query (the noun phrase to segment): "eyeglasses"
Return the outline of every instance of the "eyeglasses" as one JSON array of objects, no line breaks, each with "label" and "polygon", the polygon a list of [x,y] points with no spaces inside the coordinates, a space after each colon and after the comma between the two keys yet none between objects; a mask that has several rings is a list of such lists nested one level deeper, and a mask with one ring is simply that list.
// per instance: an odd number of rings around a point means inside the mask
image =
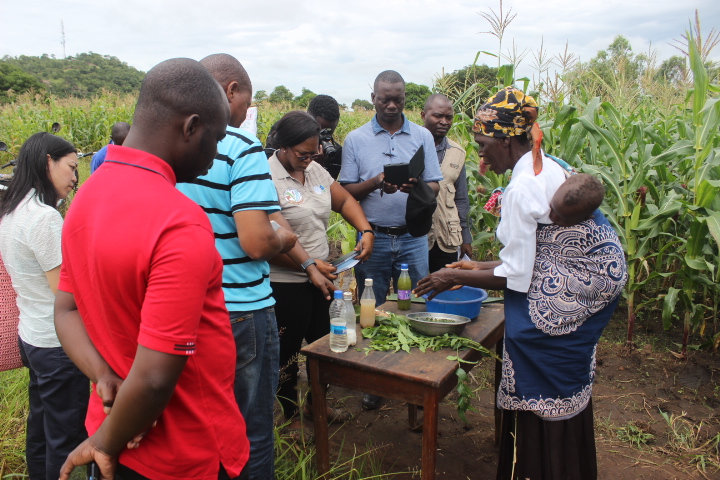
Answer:
[{"label": "eyeglasses", "polygon": [[291,147],[290,149],[299,161],[303,162],[309,160],[313,161],[318,160],[321,156],[322,158],[322,153],[318,153],[311,155],[305,155],[301,156],[296,153]]}]

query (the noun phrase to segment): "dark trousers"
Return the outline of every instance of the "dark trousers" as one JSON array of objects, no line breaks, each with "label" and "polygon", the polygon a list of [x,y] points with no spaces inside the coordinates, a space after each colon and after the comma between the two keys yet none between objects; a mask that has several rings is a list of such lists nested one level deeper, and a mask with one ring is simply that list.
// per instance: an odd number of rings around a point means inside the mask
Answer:
[{"label": "dark trousers", "polygon": [[297,359],[303,339],[311,343],[328,334],[330,330],[329,308],[330,303],[314,285],[309,282],[299,283],[286,283],[272,282],[273,296],[276,301],[275,310],[280,340],[280,377],[278,393],[278,399],[286,418],[291,418],[298,412],[296,391],[299,370]]},{"label": "dark trousers", "polygon": [[458,259],[458,255],[457,251],[449,253],[442,250],[438,247],[436,242],[432,249],[429,250],[429,272],[432,273],[446,267],[445,266],[446,264],[455,263]]},{"label": "dark trousers", "polygon": [[71,451],[88,437],[84,424],[88,406],[90,387],[89,380],[70,360],[61,347],[51,348],[41,348],[32,346],[19,339],[21,357],[24,366],[30,370],[29,393],[29,413],[27,422],[26,445],[26,459],[30,480],[57,480],[61,468]]}]

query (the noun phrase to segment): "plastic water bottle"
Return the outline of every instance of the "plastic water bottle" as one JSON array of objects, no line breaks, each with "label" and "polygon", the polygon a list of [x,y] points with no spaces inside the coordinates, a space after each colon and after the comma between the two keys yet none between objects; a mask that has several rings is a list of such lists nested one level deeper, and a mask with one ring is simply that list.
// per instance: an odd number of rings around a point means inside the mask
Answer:
[{"label": "plastic water bottle", "polygon": [[352,302],[352,292],[343,292],[343,299],[345,307],[345,313],[347,333],[347,342],[348,346],[352,346],[356,344],[357,340],[356,335],[356,317],[354,308]]},{"label": "plastic water bottle", "polygon": [[408,264],[401,264],[401,273],[398,280],[397,305],[399,310],[410,310],[411,306],[411,300],[410,296],[412,284],[408,271]]},{"label": "plastic water bottle", "polygon": [[373,290],[373,279],[365,279],[365,285],[360,303],[361,304],[360,323],[362,328],[366,328],[375,326],[375,307],[376,301]]},{"label": "plastic water bottle", "polygon": [[334,299],[330,306],[330,348],[332,352],[341,353],[347,351],[348,346],[347,339],[347,327],[345,315],[345,306],[343,300],[343,292],[340,290],[334,290]]}]

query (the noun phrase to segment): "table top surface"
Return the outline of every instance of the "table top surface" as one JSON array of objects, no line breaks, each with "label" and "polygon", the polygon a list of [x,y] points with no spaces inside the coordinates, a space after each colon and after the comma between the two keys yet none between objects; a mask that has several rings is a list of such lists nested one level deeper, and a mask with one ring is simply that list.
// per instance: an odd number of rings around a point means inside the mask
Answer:
[{"label": "table top surface", "polygon": [[[332,352],[329,347],[329,334],[304,348],[300,352],[311,358],[319,360],[324,363],[340,365],[364,371],[377,373],[387,376],[402,378],[419,383],[437,386],[455,372],[458,363],[449,361],[445,357],[455,354],[453,350],[443,349],[435,352],[428,350],[424,353],[415,348],[409,353],[402,351],[371,351],[366,355],[363,349],[371,343],[369,339],[362,338],[360,325],[356,323],[358,343],[342,353]],[[479,316],[469,323],[464,330],[463,335],[489,348],[502,338],[504,327],[504,310],[502,304],[489,304],[483,306]],[[471,361],[478,360],[482,354],[470,348],[460,352],[461,358]],[[398,313],[396,302],[389,301],[377,308],[389,312]],[[410,310],[401,313],[425,312],[425,305],[413,303]]]}]

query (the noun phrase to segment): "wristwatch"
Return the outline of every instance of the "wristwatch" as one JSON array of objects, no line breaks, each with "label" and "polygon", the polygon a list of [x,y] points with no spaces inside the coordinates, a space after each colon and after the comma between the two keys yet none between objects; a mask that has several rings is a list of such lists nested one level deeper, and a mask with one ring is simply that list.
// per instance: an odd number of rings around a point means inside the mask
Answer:
[{"label": "wristwatch", "polygon": [[317,265],[316,261],[314,259],[310,258],[309,258],[301,264],[301,266],[302,270],[306,272],[307,268],[311,265]]},{"label": "wristwatch", "polygon": [[376,236],[376,232],[373,230],[364,230],[360,232],[362,234],[366,233],[370,233],[374,236]]}]

